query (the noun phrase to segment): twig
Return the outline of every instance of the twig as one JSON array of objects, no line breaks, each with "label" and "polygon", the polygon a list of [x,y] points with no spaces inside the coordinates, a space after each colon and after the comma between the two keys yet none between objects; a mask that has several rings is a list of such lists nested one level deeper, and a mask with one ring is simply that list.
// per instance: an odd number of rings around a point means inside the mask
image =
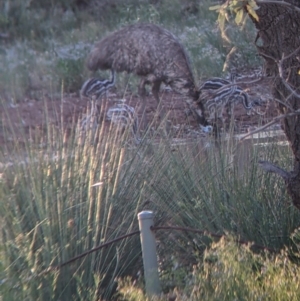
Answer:
[{"label": "twig", "polygon": [[300,45],[299,47],[287,56],[284,57],[284,61],[285,60],[293,56],[300,50]]},{"label": "twig", "polygon": [[[292,88],[291,87],[286,81],[283,77],[283,69],[282,65],[283,63],[286,59],[283,53],[282,59],[277,62],[278,69],[279,75],[284,85],[291,93],[288,97],[287,99],[293,95],[297,98],[300,99],[300,94],[296,93],[294,89]],[[289,54],[288,58],[290,56]]]},{"label": "twig", "polygon": [[294,96],[299,99],[300,99],[300,94],[296,93],[295,91],[288,82],[284,79],[283,74],[283,69],[282,65],[284,61],[288,59],[297,54],[300,50],[300,45],[299,47],[290,53],[289,55],[285,56],[283,52],[281,60],[279,60],[271,56],[264,53],[260,50],[257,51],[263,56],[263,57],[268,58],[274,61],[276,64],[278,68],[278,70],[279,76],[282,81],[282,82],[289,92],[291,92],[291,94],[284,100],[287,101],[288,101],[290,97]]},{"label": "twig", "polygon": [[284,118],[291,117],[295,116],[300,115],[300,108],[299,110],[289,113],[281,115],[280,115],[276,117],[270,122],[261,127],[260,127],[253,131],[243,136],[239,139],[241,141],[245,139],[247,137],[254,134],[259,132],[265,129],[274,124],[280,120]]},{"label": "twig", "polygon": [[268,58],[272,60],[277,64],[278,62],[278,60],[272,56],[262,52],[263,51],[258,48],[258,53],[263,56],[263,57]]},{"label": "twig", "polygon": [[245,82],[247,81],[243,82],[245,81],[237,81],[236,84],[240,84],[249,85],[260,82],[262,79],[263,81],[264,76],[260,76],[260,77],[248,82],[249,81]]},{"label": "twig", "polygon": [[295,111],[288,103],[284,102],[283,102],[280,100],[276,98],[274,98],[275,101],[281,104],[289,109],[293,112],[295,112]]},{"label": "twig", "polygon": [[248,137],[261,131],[269,127],[277,122],[277,120],[273,119],[275,120],[273,120],[265,125],[256,129],[257,130],[254,130],[246,134],[239,139],[239,141],[241,141]]},{"label": "twig", "polygon": [[298,47],[298,48],[287,56],[285,57],[283,53],[282,58],[283,59],[279,60],[271,56],[264,53],[260,50],[257,51],[263,56],[263,57],[268,58],[274,61],[276,64],[278,68],[279,76],[281,78],[282,82],[284,85],[291,93],[287,98],[286,100],[287,100],[293,95],[298,98],[300,99],[300,94],[296,93],[294,89],[289,85],[283,77],[283,69],[282,65],[284,61],[297,53],[300,49],[300,47]]}]

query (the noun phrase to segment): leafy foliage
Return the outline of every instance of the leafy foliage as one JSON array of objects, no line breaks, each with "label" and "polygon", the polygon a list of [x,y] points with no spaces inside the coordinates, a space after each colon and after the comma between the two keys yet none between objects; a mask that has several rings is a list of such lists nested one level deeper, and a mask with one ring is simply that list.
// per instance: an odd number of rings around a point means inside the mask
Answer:
[{"label": "leafy foliage", "polygon": [[[267,253],[259,254],[255,254],[249,250],[249,246],[237,246],[233,240],[228,238],[213,244],[211,248],[205,252],[204,258],[193,269],[186,277],[184,285],[173,288],[166,297],[166,300],[174,299],[187,300],[275,300],[298,300],[300,291],[299,278],[299,266],[293,263],[285,252],[277,255],[272,255]],[[148,300],[139,287],[134,287],[129,284],[128,280],[119,280],[119,293],[128,300]]]},{"label": "leafy foliage", "polygon": [[66,59],[58,59],[57,64],[55,69],[57,73],[58,79],[63,85],[66,92],[76,92],[81,85],[84,80],[81,75],[81,70],[83,69],[83,65],[84,65],[83,59],[68,59],[64,58]]},{"label": "leafy foliage", "polygon": [[[254,0],[228,0],[224,4],[212,6],[208,9],[218,11],[218,23],[223,37],[227,40],[229,40],[225,32],[225,25],[226,21],[230,22],[233,14],[234,20],[237,25],[244,25],[246,21],[248,14],[258,21],[258,16],[255,11],[259,8]],[[245,13],[247,10],[247,14]]]},{"label": "leafy foliage", "polygon": [[[135,175],[137,171],[133,167],[116,135],[100,135],[98,143],[94,144],[95,135],[91,132],[81,136],[80,129],[68,140],[54,128],[49,128],[46,139],[48,146],[46,150],[41,152],[32,145],[28,145],[26,164],[18,160],[6,171],[0,186],[1,201],[2,241],[3,247],[1,256],[6,270],[0,290],[6,300],[56,300],[60,299],[89,300],[96,294],[109,296],[114,289],[114,278],[123,274],[132,275],[135,264],[139,259],[140,250],[137,236],[106,248],[60,270],[39,274],[50,266],[56,266],[77,255],[98,245],[102,242],[132,231],[137,228],[136,218],[138,202],[138,189],[129,174]],[[92,187],[90,186],[102,179],[106,182],[104,187]],[[131,202],[127,202],[129,195]],[[17,288],[12,290],[12,286]]]}]

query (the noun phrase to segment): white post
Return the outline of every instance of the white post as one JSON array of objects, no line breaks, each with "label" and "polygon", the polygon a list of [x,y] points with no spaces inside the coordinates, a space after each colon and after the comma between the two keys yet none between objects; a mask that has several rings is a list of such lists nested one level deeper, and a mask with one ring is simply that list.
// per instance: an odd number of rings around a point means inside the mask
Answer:
[{"label": "white post", "polygon": [[161,292],[161,288],[159,278],[157,257],[156,250],[156,245],[155,236],[153,232],[151,231],[150,227],[153,226],[153,211],[143,211],[138,214],[138,216],[140,233],[140,237],[142,249],[143,258],[144,272],[146,288],[146,292],[148,296],[159,295]]}]

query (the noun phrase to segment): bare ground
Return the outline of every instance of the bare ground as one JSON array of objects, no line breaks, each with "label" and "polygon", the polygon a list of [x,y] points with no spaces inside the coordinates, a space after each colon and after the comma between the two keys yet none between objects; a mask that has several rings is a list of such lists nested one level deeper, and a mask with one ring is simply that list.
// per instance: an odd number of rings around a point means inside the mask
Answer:
[{"label": "bare ground", "polygon": [[[31,137],[35,137],[44,133],[48,122],[61,127],[62,122],[65,129],[70,129],[75,122],[85,114],[88,106],[87,99],[80,99],[78,93],[66,95],[52,98],[44,96],[39,99],[24,98],[24,100],[15,105],[5,105],[0,117],[0,145],[12,145],[17,140],[20,145],[25,144]],[[235,124],[238,132],[246,132],[253,128],[271,121],[273,117],[278,115],[271,96],[271,79],[262,79],[255,83],[251,84],[240,84],[241,87],[246,90],[251,97],[262,100],[262,106],[258,109],[266,114],[262,116],[252,113],[249,117],[241,104],[236,105],[234,111]],[[192,116],[187,116],[186,113],[187,106],[181,96],[168,90],[161,91],[161,98],[164,108],[168,113],[168,119],[171,123],[174,137],[185,136],[190,138],[199,135],[203,135],[196,122]],[[140,98],[136,95],[129,93],[125,96],[127,104],[135,108],[140,120],[142,116]],[[148,95],[146,101],[146,112],[148,121],[153,120],[156,110],[156,103],[152,95]],[[106,110],[115,105],[115,101],[121,99],[115,91],[109,93],[107,103]],[[102,112],[102,118],[105,118],[105,112]],[[104,122],[109,126],[109,121]]]}]

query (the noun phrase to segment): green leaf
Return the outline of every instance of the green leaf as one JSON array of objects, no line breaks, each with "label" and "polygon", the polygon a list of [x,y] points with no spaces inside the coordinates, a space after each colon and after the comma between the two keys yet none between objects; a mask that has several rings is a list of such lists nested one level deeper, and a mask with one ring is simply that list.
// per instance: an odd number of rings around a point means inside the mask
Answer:
[{"label": "green leaf", "polygon": [[230,9],[234,11],[234,12],[238,12],[239,10],[243,9],[245,3],[243,2],[245,1],[235,1],[230,5]]},{"label": "green leaf", "polygon": [[209,10],[220,10],[222,6],[220,5],[217,5],[209,7]]},{"label": "green leaf", "polygon": [[258,7],[256,2],[253,0],[249,0],[247,4],[248,5],[255,10],[259,9],[259,7]]},{"label": "green leaf", "polygon": [[226,11],[224,14],[225,18],[227,22],[230,22],[230,14]]},{"label": "green leaf", "polygon": [[242,22],[244,15],[244,10],[239,10],[236,15],[235,20],[236,24],[240,25]]},{"label": "green leaf", "polygon": [[223,30],[225,26],[225,15],[223,14],[219,14],[218,18],[218,22],[221,30]]},{"label": "green leaf", "polygon": [[249,5],[247,3],[247,10],[250,16],[251,15],[258,23],[259,19],[259,18],[257,14],[253,8]]}]

